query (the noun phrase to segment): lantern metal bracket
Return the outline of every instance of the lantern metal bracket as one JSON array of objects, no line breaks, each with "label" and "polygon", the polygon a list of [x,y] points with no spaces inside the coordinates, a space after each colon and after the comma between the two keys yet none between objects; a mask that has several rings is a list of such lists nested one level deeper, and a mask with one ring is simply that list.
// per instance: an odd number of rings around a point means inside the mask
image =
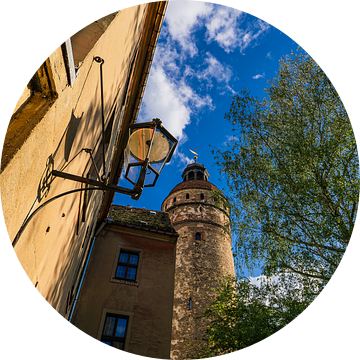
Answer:
[{"label": "lantern metal bracket", "polygon": [[[108,179],[106,179],[102,176],[100,176],[99,172],[92,154],[92,149],[84,148],[82,150],[89,154],[97,176],[97,180],[76,175],[68,173],[62,171],[54,170],[51,171],[51,176],[71,180],[77,182],[83,183],[89,185],[96,186],[100,189],[104,191],[111,191],[129,195],[135,200],[139,198],[142,192],[142,188],[136,184],[133,190],[129,189],[110,184],[108,184]],[[140,178],[138,182],[140,182]]]}]

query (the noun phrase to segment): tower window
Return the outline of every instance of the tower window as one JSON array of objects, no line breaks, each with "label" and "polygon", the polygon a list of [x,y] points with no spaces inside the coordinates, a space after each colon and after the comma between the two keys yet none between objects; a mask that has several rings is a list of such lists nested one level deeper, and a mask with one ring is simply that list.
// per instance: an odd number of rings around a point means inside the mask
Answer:
[{"label": "tower window", "polygon": [[193,180],[194,178],[194,172],[192,171],[190,171],[188,176],[189,180]]},{"label": "tower window", "polygon": [[200,194],[200,199],[203,200],[204,200],[204,194]]},{"label": "tower window", "polygon": [[190,296],[189,301],[189,310],[192,310],[192,300]]},{"label": "tower window", "polygon": [[187,192],[186,197],[186,199],[189,199],[189,194]]},{"label": "tower window", "polygon": [[196,233],[195,238],[196,239],[194,240],[201,241],[201,234],[200,233]]},{"label": "tower window", "polygon": [[176,203],[176,197],[174,197],[173,202],[174,203]]},{"label": "tower window", "polygon": [[200,180],[204,180],[204,176],[203,172],[199,171],[197,173],[197,179]]}]

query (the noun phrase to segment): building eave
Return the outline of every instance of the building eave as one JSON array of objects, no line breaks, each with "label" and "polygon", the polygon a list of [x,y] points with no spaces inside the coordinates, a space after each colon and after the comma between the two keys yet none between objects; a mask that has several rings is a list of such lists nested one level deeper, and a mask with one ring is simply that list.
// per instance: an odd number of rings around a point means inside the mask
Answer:
[{"label": "building eave", "polygon": [[[116,145],[116,150],[110,174],[109,183],[117,185],[119,181],[124,163],[123,152],[127,138],[126,129],[128,125],[136,122],[147,82],[156,47],[161,28],[164,18],[168,1],[157,2],[149,3],[144,26],[141,36],[140,43],[135,62],[136,64],[130,84],[130,92],[129,99],[124,114],[121,132]],[[98,215],[97,226],[103,222],[107,217],[115,195],[115,192],[106,192]]]},{"label": "building eave", "polygon": [[139,226],[112,221],[108,222],[105,228],[106,229],[123,233],[125,233],[136,236],[140,236],[155,240],[163,241],[172,243],[176,243],[177,239],[180,236],[176,233],[173,233]]}]

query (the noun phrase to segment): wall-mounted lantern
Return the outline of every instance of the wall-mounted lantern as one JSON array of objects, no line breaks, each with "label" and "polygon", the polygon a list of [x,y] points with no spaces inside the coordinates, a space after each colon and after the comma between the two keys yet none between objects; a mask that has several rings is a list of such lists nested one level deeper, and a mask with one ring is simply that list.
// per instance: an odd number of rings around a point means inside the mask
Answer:
[{"label": "wall-mounted lantern", "polygon": [[132,183],[134,188],[130,189],[107,183],[109,182],[106,176],[105,151],[105,124],[103,92],[103,74],[102,67],[104,64],[104,60],[97,56],[93,60],[100,64],[101,111],[101,121],[103,150],[102,157],[102,176],[97,168],[92,152],[92,149],[84,148],[78,154],[84,151],[89,154],[98,179],[93,179],[67,173],[53,169],[53,163],[49,163],[49,169],[46,178],[49,185],[54,177],[59,177],[93,186],[78,189],[74,189],[57,195],[38,206],[24,221],[13,241],[14,248],[22,233],[32,218],[44,207],[51,202],[64,196],[78,192],[86,191],[85,192],[101,190],[104,191],[110,191],[130,195],[132,199],[137,200],[140,198],[144,187],[154,186],[165,164],[169,162],[174,152],[178,142],[163,126],[159,119],[154,119],[151,122],[129,125],[127,129],[128,133],[127,143],[124,150],[125,160],[125,178]]},{"label": "wall-mounted lantern", "polygon": [[95,186],[102,190],[115,192],[130,195],[132,199],[138,200],[144,187],[150,187],[154,186],[165,164],[169,162],[174,152],[178,142],[162,125],[160,119],[155,119],[150,122],[128,125],[128,132],[129,136],[125,150],[125,178],[134,185],[133,189],[129,189],[115,185],[107,184],[107,180],[98,173],[91,149],[83,149],[89,154],[96,171],[98,179],[91,179],[55,170],[51,171],[53,176],[67,179]]},{"label": "wall-mounted lantern", "polygon": [[173,154],[177,144],[177,140],[163,127],[160,119],[154,119],[151,122],[135,124],[129,126],[129,138],[125,153],[125,178],[133,184],[135,190],[141,193],[143,187],[151,187],[155,186],[157,180],[165,164],[169,162]]}]

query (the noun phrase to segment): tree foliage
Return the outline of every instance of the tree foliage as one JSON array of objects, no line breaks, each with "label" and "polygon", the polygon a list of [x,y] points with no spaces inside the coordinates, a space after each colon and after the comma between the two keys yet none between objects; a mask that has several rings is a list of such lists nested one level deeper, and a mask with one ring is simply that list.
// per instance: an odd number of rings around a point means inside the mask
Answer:
[{"label": "tree foliage", "polygon": [[227,183],[227,196],[232,204],[232,226],[236,240],[235,248],[237,265],[249,268],[263,266],[264,273],[268,275],[283,269],[327,282],[337,267],[348,245],[354,225],[358,201],[359,183],[358,155],[354,136],[347,113],[335,89],[325,74],[307,54],[300,50],[280,60],[278,73],[265,90],[266,96],[263,100],[254,97],[245,89],[235,95],[229,112],[224,117],[233,125],[233,139],[225,150],[220,149],[215,151],[215,160]]},{"label": "tree foliage", "polygon": [[230,277],[223,280],[216,291],[217,295],[213,303],[206,310],[203,316],[210,321],[204,336],[204,341],[199,347],[195,348],[197,358],[207,358],[236,351],[256,343],[275,333],[294,319],[309,305],[316,295],[312,290],[318,286],[315,279],[303,278],[299,275],[291,273],[284,273],[275,277],[268,278],[264,276],[255,284],[245,279],[238,281]]}]

